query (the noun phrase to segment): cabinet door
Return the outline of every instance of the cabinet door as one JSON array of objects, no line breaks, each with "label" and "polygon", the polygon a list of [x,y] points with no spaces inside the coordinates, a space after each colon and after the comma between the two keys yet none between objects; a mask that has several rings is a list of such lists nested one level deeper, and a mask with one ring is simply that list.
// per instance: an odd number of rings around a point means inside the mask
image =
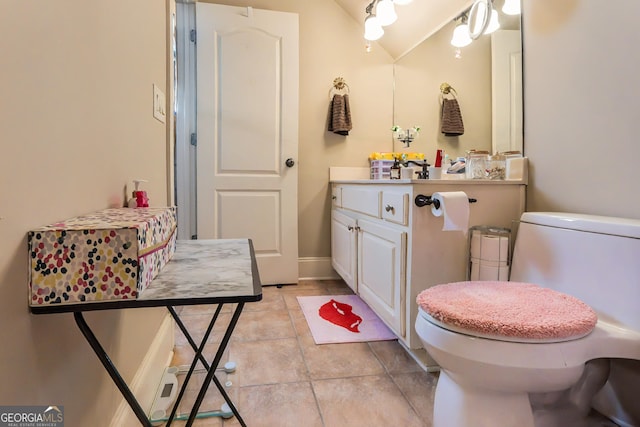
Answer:
[{"label": "cabinet door", "polygon": [[332,266],[352,290],[357,293],[356,270],[357,259],[356,246],[357,239],[356,234],[356,221],[353,219],[335,210],[332,211],[331,232],[332,237],[331,240]]},{"label": "cabinet door", "polygon": [[390,227],[359,219],[358,246],[358,292],[361,297],[392,330],[401,337],[405,336],[406,255],[406,247],[407,233]]}]

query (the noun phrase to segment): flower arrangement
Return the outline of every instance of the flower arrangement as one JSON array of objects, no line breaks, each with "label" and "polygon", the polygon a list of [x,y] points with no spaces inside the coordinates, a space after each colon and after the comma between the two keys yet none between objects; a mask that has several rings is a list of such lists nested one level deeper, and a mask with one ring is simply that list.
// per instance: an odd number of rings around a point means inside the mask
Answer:
[{"label": "flower arrangement", "polygon": [[394,124],[391,129],[394,133],[395,137],[400,141],[404,143],[406,147],[409,147],[411,142],[416,138],[417,138],[421,128],[418,126],[413,126],[412,128],[404,129]]}]

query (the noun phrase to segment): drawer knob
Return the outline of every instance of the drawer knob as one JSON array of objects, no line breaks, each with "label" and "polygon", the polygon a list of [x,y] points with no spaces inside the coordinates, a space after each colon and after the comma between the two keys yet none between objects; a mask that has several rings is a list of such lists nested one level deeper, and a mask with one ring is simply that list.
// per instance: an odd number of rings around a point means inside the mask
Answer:
[{"label": "drawer knob", "polygon": [[332,194],[332,198],[331,196],[332,200],[336,200],[337,198],[337,196],[333,195]]},{"label": "drawer knob", "polygon": [[349,226],[346,228],[350,231],[353,231],[354,227],[353,226]]},{"label": "drawer knob", "polygon": [[386,212],[390,212],[394,211],[394,207],[390,205],[386,205],[385,208]]}]

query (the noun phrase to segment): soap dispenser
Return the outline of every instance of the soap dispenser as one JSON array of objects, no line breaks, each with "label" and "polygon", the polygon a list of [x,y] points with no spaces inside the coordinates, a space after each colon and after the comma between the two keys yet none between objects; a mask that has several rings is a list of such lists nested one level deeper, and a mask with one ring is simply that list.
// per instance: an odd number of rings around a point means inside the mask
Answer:
[{"label": "soap dispenser", "polygon": [[140,183],[145,183],[149,181],[138,179],[133,181],[136,189],[132,193],[132,198],[128,202],[127,206],[130,208],[134,208],[149,207],[148,201],[149,202],[146,191],[139,190]]},{"label": "soap dispenser", "polygon": [[396,157],[393,164],[390,169],[390,179],[400,179],[401,177],[401,168],[400,163],[397,157]]}]

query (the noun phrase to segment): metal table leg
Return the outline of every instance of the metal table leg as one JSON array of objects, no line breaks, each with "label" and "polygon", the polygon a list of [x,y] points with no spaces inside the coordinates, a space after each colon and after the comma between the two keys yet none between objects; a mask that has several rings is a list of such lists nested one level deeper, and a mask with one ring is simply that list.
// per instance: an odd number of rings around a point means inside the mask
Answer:
[{"label": "metal table leg", "polygon": [[[177,324],[196,353],[190,369],[194,368],[197,360],[200,360],[203,365],[207,370],[207,374],[190,414],[186,427],[192,426],[201,404],[209,387],[209,383],[213,381],[217,388],[236,417],[241,426],[246,427],[246,424],[221,384],[215,375],[215,371],[227,346],[244,306],[244,302],[238,303],[231,320],[216,353],[212,363],[210,366],[203,356],[200,347],[203,349],[206,342],[206,336],[198,348],[179,317],[172,307],[167,307]],[[210,326],[211,328],[217,315],[215,315]],[[220,305],[216,313],[219,313]]]},{"label": "metal table leg", "polygon": [[77,325],[105,368],[123,396],[129,404],[142,426],[147,427],[153,427],[144,411],[127,385],[113,364],[111,360],[103,348],[86,322],[81,312],[74,312],[74,318]]},{"label": "metal table leg", "polygon": [[[199,409],[208,389],[210,382],[214,383],[242,427],[246,427],[246,424],[215,374],[215,370],[220,361],[243,309],[245,303],[239,302],[236,308],[222,340],[217,350],[211,365],[207,362],[202,353],[223,305],[219,304],[203,338],[201,343],[198,347],[172,306],[167,307],[170,313],[185,336],[187,340],[196,353],[168,420],[166,426],[170,427],[189,380],[199,360],[208,372],[200,390],[185,426],[190,427],[195,420]],[[74,312],[74,318],[78,327],[108,373],[133,411],[143,427],[152,427],[151,422],[124,380],[84,319],[82,312]]]},{"label": "metal table leg", "polygon": [[[167,307],[170,313],[194,350],[196,352],[183,382],[183,384],[177,396],[167,422],[166,427],[170,427],[173,421],[188,384],[197,364],[198,360],[206,360],[202,355],[205,345],[224,304],[219,304],[202,339],[200,346],[196,347],[196,345],[183,323],[171,305]],[[208,367],[205,364],[205,367],[208,371]]]}]

